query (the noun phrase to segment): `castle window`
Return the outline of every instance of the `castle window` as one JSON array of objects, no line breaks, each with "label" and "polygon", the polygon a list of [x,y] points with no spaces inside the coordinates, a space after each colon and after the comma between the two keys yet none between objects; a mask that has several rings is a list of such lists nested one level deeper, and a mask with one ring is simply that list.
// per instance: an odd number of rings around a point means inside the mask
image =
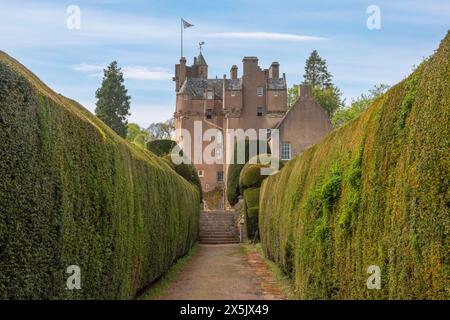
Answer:
[{"label": "castle window", "polygon": [[219,146],[215,148],[215,157],[218,161],[219,160],[222,158],[222,148]]},{"label": "castle window", "polygon": [[291,158],[291,144],[286,142],[284,142],[282,143],[281,154],[281,160],[290,160]]},{"label": "castle window", "polygon": [[202,170],[198,170],[198,176],[200,177],[204,177],[204,171]]},{"label": "castle window", "polygon": [[217,181],[219,182],[223,182],[224,180],[224,175],[223,171],[218,171],[217,174]]},{"label": "castle window", "polygon": [[278,91],[277,89],[274,93],[274,96],[277,97],[278,95]]},{"label": "castle window", "polygon": [[257,116],[263,116],[264,110],[264,108],[262,107],[257,107]]},{"label": "castle window", "polygon": [[207,99],[210,100],[214,99],[214,92],[212,91],[208,91],[207,94]]},{"label": "castle window", "polygon": [[235,97],[234,96],[236,95],[236,91],[232,90],[234,91],[231,91],[231,96]]},{"label": "castle window", "polygon": [[206,119],[212,119],[212,109],[207,109],[206,112]]},{"label": "castle window", "polygon": [[258,86],[257,89],[257,95],[258,97],[262,97],[264,92],[264,88],[262,86]]}]

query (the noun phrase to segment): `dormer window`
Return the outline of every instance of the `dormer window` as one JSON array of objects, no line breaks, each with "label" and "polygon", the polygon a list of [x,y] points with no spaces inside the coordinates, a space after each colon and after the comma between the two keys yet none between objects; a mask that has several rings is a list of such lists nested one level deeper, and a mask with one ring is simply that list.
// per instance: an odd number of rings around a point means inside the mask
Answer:
[{"label": "dormer window", "polygon": [[207,99],[210,100],[214,99],[214,92],[212,91],[208,91],[207,94]]},{"label": "dormer window", "polygon": [[263,86],[258,86],[257,89],[257,95],[258,97],[262,97],[263,96],[264,90]]}]

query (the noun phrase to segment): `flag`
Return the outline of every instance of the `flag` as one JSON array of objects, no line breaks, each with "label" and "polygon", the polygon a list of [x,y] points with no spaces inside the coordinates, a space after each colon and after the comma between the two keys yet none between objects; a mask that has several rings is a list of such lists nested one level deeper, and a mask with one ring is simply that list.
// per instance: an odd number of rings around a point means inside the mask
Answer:
[{"label": "flag", "polygon": [[194,25],[186,21],[182,18],[181,18],[183,25],[184,29],[191,27],[195,26]]}]

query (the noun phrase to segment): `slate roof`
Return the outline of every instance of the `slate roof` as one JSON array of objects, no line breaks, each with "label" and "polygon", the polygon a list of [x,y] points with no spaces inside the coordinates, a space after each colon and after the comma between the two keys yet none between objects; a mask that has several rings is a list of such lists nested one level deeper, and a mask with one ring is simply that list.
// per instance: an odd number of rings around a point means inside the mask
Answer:
[{"label": "slate roof", "polygon": [[284,80],[284,78],[279,78],[277,79],[268,79],[268,88],[271,90],[282,90],[286,89],[286,84]]},{"label": "slate roof", "polygon": [[[182,86],[179,91],[181,93],[188,93],[192,94],[194,99],[199,99],[204,98],[204,94],[207,88],[211,85],[214,87],[216,97],[222,99],[222,91],[223,79],[209,79],[191,78],[187,78],[184,82]],[[277,79],[268,79],[268,86],[269,90],[286,90],[286,84],[283,78]],[[226,90],[242,90],[242,79],[225,79]]]}]

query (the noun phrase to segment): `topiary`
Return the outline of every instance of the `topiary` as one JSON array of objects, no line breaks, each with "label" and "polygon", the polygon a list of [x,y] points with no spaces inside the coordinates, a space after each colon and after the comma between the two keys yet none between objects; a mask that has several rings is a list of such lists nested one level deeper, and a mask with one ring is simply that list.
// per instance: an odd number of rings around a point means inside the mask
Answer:
[{"label": "topiary", "polygon": [[244,190],[244,198],[247,208],[256,207],[260,206],[259,205],[259,198],[260,188],[258,187],[251,187],[253,188],[248,188]]},{"label": "topiary", "polygon": [[[263,180],[269,176],[261,174],[261,168],[269,168],[271,164],[263,164],[260,162],[267,163],[273,160],[270,155],[266,154],[256,156],[251,159],[246,163],[241,171],[239,179],[239,187],[241,191],[247,188],[254,187],[260,187]],[[279,162],[279,169],[283,168],[283,163]]]},{"label": "topiary", "polygon": [[[227,195],[227,199],[230,205],[234,206],[238,201],[238,197],[242,194],[242,190],[239,189],[239,177],[242,170],[246,162],[248,162],[250,158],[249,151],[249,140],[245,140],[245,155],[244,160],[245,160],[243,164],[237,164],[238,157],[237,156],[238,145],[237,141],[234,146],[233,158],[233,162],[228,166],[227,175],[227,183],[226,187]],[[257,154],[259,151],[259,145],[260,141],[257,139]],[[270,153],[270,147],[271,146],[267,145],[267,152]]]}]

